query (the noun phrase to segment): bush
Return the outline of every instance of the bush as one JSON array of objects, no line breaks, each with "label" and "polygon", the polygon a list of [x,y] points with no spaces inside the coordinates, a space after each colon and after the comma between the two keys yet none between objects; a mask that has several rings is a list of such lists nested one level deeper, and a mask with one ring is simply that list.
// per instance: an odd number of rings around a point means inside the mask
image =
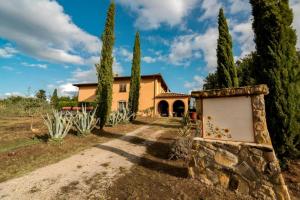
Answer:
[{"label": "bush", "polygon": [[109,116],[109,118],[107,124],[111,126],[114,126],[118,124],[124,124],[129,123],[131,118],[134,118],[135,114],[134,113],[130,113],[129,110],[125,109],[121,111],[116,111],[111,113]]},{"label": "bush", "polygon": [[12,96],[5,99],[1,100],[0,101],[0,112],[2,115],[9,116],[20,116],[20,117],[24,116],[28,116],[44,114],[50,111],[51,110],[51,106],[50,105],[47,101],[31,97]]},{"label": "bush", "polygon": [[58,108],[59,110],[63,108],[64,107],[74,107],[78,106],[78,102],[77,101],[73,101],[72,100],[68,101],[59,101],[58,106]]},{"label": "bush", "polygon": [[63,115],[63,113],[55,110],[52,110],[52,114],[50,116],[47,112],[46,116],[43,116],[44,122],[48,129],[48,133],[51,139],[55,141],[60,141],[67,135],[73,124],[73,118],[71,114],[69,115]]},{"label": "bush", "polygon": [[82,110],[81,112],[77,111],[77,113],[74,119],[74,125],[80,135],[85,135],[91,133],[91,132],[95,127],[97,123],[100,120],[95,118],[96,108],[92,111],[90,112],[86,110],[86,106],[82,106]]}]

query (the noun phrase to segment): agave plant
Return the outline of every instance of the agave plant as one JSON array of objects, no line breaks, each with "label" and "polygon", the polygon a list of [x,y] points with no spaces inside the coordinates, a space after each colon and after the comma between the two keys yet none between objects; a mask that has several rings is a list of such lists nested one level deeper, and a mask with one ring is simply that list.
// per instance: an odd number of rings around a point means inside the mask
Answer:
[{"label": "agave plant", "polygon": [[135,116],[135,114],[130,112],[130,111],[126,109],[122,109],[124,110],[112,112],[109,117],[108,121],[108,125],[113,126],[118,125],[116,124],[120,124],[123,123],[121,124],[129,123],[131,118],[134,118]]},{"label": "agave plant", "polygon": [[91,132],[95,127],[99,120],[100,119],[96,119],[95,115],[96,111],[96,107],[93,112],[92,110],[91,112],[87,111],[86,106],[82,106],[82,110],[81,112],[77,111],[77,113],[74,119],[74,123],[75,127],[77,130],[79,134],[84,135],[91,133]]},{"label": "agave plant", "polygon": [[70,115],[63,115],[63,113],[56,110],[52,110],[52,114],[50,116],[47,112],[46,116],[43,116],[44,122],[48,129],[48,133],[51,139],[54,140],[62,140],[68,133],[72,126],[73,122],[73,117]]}]

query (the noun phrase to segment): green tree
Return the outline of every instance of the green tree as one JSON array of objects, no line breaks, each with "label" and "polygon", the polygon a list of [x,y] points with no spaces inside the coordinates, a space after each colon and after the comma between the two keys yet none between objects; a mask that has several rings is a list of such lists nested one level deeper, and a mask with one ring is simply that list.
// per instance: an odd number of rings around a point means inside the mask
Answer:
[{"label": "green tree", "polygon": [[295,31],[292,27],[293,17],[292,9],[290,9],[288,0],[250,0],[252,7],[252,13],[254,18],[253,25],[253,29],[255,34],[255,38],[257,54],[255,61],[255,76],[258,83],[268,84],[270,92],[266,97],[266,108],[268,128],[276,151],[280,158],[300,156],[300,140],[299,119],[297,120],[299,110],[299,89],[296,88],[299,87],[299,62],[297,62],[296,49],[295,47],[297,38]]},{"label": "green tree", "polygon": [[254,61],[256,53],[254,53],[254,52],[250,54],[245,56],[245,57],[240,59],[236,62],[238,78],[240,87],[241,86],[249,86],[254,85],[256,84],[254,74],[253,76],[254,65]]},{"label": "green tree", "polygon": [[207,77],[204,79],[204,83],[203,88],[204,90],[217,89],[218,87],[218,82],[217,73],[215,72],[211,73],[209,73]]},{"label": "green tree", "polygon": [[38,91],[35,95],[35,97],[41,100],[46,100],[46,91],[41,89],[39,90]]},{"label": "green tree", "polygon": [[59,99],[58,101],[57,89],[55,88],[51,97],[51,106],[56,109],[58,109]]},{"label": "green tree", "polygon": [[232,40],[229,31],[226,19],[224,15],[223,9],[221,8],[219,12],[218,21],[218,25],[219,35],[217,47],[217,61],[218,65],[217,70],[218,84],[220,88],[237,87],[238,87],[238,79],[232,51]]},{"label": "green tree", "polygon": [[96,64],[96,69],[98,77],[97,98],[98,106],[97,115],[100,119],[100,128],[103,129],[111,110],[112,100],[112,92],[113,78],[114,80],[112,67],[113,63],[113,49],[115,37],[114,34],[114,27],[115,9],[115,5],[113,1],[109,7],[106,20],[105,28],[104,32],[101,37],[102,43],[101,58],[100,63]]},{"label": "green tree", "polygon": [[137,32],[135,37],[135,41],[133,51],[133,56],[131,72],[130,87],[129,97],[128,104],[128,108],[131,113],[135,113],[135,115],[138,111],[139,105],[140,80],[141,78],[140,72],[141,56],[140,43],[140,39],[139,32]]}]

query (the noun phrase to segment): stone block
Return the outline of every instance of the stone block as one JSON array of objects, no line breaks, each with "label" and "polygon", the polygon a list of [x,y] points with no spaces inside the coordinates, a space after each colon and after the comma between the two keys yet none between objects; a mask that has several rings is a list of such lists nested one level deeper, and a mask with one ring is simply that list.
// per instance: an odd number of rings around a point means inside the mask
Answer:
[{"label": "stone block", "polygon": [[214,158],[215,162],[219,164],[220,165],[230,168],[233,168],[238,162],[238,157],[233,154],[225,150],[219,149],[218,150],[215,155]]},{"label": "stone block", "polygon": [[229,180],[230,180],[228,176],[229,175],[223,174],[225,173],[221,173],[218,175],[219,181],[219,183],[222,187],[227,188],[228,188],[229,184]]}]

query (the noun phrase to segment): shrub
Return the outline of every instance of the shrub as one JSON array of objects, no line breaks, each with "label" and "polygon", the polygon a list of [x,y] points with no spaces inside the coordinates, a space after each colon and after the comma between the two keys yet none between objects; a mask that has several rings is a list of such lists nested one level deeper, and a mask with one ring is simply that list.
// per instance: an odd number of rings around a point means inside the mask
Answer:
[{"label": "shrub", "polygon": [[44,122],[48,129],[48,133],[51,139],[51,140],[58,141],[62,140],[68,133],[72,126],[73,122],[73,116],[71,115],[63,115],[63,113],[55,110],[52,110],[52,114],[50,116],[47,112],[46,116],[43,116]]},{"label": "shrub", "polygon": [[111,126],[114,126],[118,124],[122,124],[129,123],[131,118],[134,118],[135,116],[135,114],[134,113],[130,113],[130,111],[126,109],[125,109],[121,111],[116,111],[111,113],[109,116],[108,122],[107,124]]},{"label": "shrub", "polygon": [[95,127],[99,120],[95,118],[96,108],[92,111],[90,112],[86,110],[86,106],[82,106],[82,110],[81,112],[77,111],[77,113],[74,119],[74,125],[80,135],[85,135],[91,133],[91,132]]},{"label": "shrub", "polygon": [[0,112],[2,115],[9,116],[19,116],[21,117],[26,116],[39,115],[44,114],[50,111],[51,111],[51,107],[49,103],[47,101],[31,97],[12,96],[5,99],[1,100],[0,101]]}]

